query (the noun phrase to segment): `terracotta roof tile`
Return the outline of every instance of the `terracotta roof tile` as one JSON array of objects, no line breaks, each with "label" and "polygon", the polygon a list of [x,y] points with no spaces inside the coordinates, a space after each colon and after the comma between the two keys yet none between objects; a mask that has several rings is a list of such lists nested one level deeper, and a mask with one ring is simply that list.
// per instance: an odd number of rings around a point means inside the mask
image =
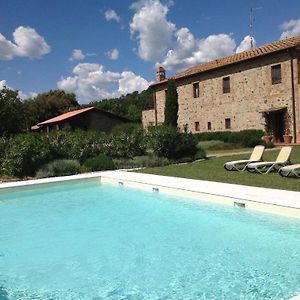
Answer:
[{"label": "terracotta roof tile", "polygon": [[[283,50],[300,45],[300,36],[297,36],[283,40],[276,41],[269,44],[264,45],[255,49],[238,53],[225,57],[218,59],[205,63],[189,68],[178,73],[173,76],[174,79],[178,79],[199,73],[225,66],[235,63],[241,62],[246,60],[269,54],[278,51]],[[153,86],[166,82],[168,79],[160,82],[153,83]]]},{"label": "terracotta roof tile", "polygon": [[39,126],[54,123],[62,121],[70,118],[85,112],[96,108],[94,107],[88,107],[86,108],[85,108],[68,112],[50,119],[47,120],[37,124],[37,126]]}]

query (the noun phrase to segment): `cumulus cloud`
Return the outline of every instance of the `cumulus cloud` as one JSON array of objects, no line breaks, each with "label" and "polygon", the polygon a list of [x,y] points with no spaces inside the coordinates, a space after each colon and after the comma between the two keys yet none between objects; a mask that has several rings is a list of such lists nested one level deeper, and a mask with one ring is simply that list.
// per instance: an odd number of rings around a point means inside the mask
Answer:
[{"label": "cumulus cloud", "polygon": [[114,20],[114,21],[118,22],[120,21],[120,17],[118,15],[114,10],[110,9],[106,11],[105,14],[105,19],[108,21]]},{"label": "cumulus cloud", "polygon": [[[21,99],[25,100],[31,98],[33,98],[37,96],[37,93],[33,92],[25,93],[21,91],[18,91],[18,95]],[[0,80],[0,90],[1,90],[5,87],[10,89],[13,90],[14,90],[13,88],[8,85],[6,80]]]},{"label": "cumulus cloud", "polygon": [[207,62],[216,58],[232,54],[236,46],[234,39],[230,35],[226,34],[211,35],[205,38],[201,39],[196,39],[193,35],[188,28],[181,28],[175,33],[176,41],[174,49],[169,50],[167,54],[159,65],[163,66],[167,69],[173,69],[177,70],[181,69],[201,63]]},{"label": "cumulus cloud", "polygon": [[138,51],[138,55],[143,59],[147,61],[160,61],[172,43],[172,36],[176,28],[174,24],[167,20],[166,16],[170,7],[166,5],[161,4],[159,0],[143,0],[133,3],[130,8],[136,11],[130,24],[130,28],[132,36],[136,36],[139,42]]},{"label": "cumulus cloud", "polygon": [[[251,36],[249,35],[245,36],[244,38],[238,47],[237,46],[236,53],[237,53],[245,51],[251,50]],[[254,38],[252,38],[253,45],[254,49],[256,46],[256,42]]]},{"label": "cumulus cloud", "polygon": [[61,79],[57,84],[58,88],[70,92],[74,92],[82,102],[88,102],[92,100],[101,100],[105,98],[119,97],[124,94],[136,91],[141,91],[145,89],[149,86],[149,82],[143,78],[130,71],[118,72],[113,72],[106,70],[103,65],[92,63],[80,63],[72,69],[74,75]]},{"label": "cumulus cloud", "polygon": [[112,50],[107,52],[108,57],[112,60],[117,60],[119,57],[119,53],[118,49],[115,48],[113,49]]},{"label": "cumulus cloud", "polygon": [[280,29],[283,30],[282,35],[281,33],[280,39],[283,39],[291,37],[298,35],[300,35],[300,19],[295,20],[293,19],[290,20],[280,25]]},{"label": "cumulus cloud", "polygon": [[13,42],[8,40],[0,33],[0,59],[7,60],[12,59],[17,56],[23,57],[38,58],[50,52],[51,48],[46,42],[43,37],[38,34],[33,28],[20,26],[13,33]]},{"label": "cumulus cloud", "polygon": [[72,54],[70,58],[69,59],[70,61],[79,60],[83,60],[86,56],[82,51],[81,49],[74,49]]}]

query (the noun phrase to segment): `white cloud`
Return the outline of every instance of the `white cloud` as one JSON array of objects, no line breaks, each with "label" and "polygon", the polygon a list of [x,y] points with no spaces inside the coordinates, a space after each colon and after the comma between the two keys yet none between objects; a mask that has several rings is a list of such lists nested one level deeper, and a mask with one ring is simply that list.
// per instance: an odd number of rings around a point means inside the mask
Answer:
[{"label": "white cloud", "polygon": [[119,57],[119,53],[118,49],[115,48],[113,49],[112,50],[107,52],[108,57],[112,60],[117,60]]},{"label": "white cloud", "polygon": [[109,21],[113,20],[117,22],[121,21],[120,20],[120,16],[118,16],[118,15],[114,10],[110,9],[105,12],[105,17],[107,21]]},{"label": "white cloud", "polygon": [[[25,100],[31,98],[33,98],[37,96],[37,93],[33,92],[25,93],[19,90],[18,92],[18,96],[22,99]],[[6,80],[0,80],[0,90],[1,90],[5,87],[10,89],[13,90],[14,90],[13,88],[8,85]]]},{"label": "white cloud", "polygon": [[[245,51],[251,50],[251,36],[249,35],[245,36],[244,38],[238,47],[237,46],[236,53],[237,53]],[[253,48],[256,48],[256,42],[254,38],[252,38],[253,46]]]},{"label": "white cloud", "polygon": [[148,88],[149,84],[149,82],[140,76],[134,74],[133,72],[129,71],[125,71],[121,73],[121,78],[119,81],[119,89],[120,94],[127,94],[136,91],[142,91]]},{"label": "white cloud", "polygon": [[230,35],[226,34],[211,35],[206,38],[202,39],[195,39],[193,35],[188,28],[182,28],[175,33],[176,41],[174,49],[169,50],[167,54],[159,65],[161,65],[170,70],[170,69],[177,70],[196,65],[202,63],[224,56],[229,55],[233,53],[236,46],[234,39]]},{"label": "white cloud", "polygon": [[88,63],[80,63],[72,69],[74,75],[61,79],[57,84],[58,88],[70,92],[74,92],[81,102],[88,102],[94,100],[101,100],[105,98],[119,97],[124,94],[136,91],[141,91],[145,89],[149,86],[149,82],[143,78],[134,74],[133,72],[125,71],[121,73],[117,72],[106,71],[103,65]]},{"label": "white cloud", "polygon": [[280,29],[283,30],[282,35],[281,33],[280,39],[283,39],[291,37],[298,35],[300,35],[300,19],[295,20],[293,19],[290,20],[280,25]]},{"label": "white cloud", "polygon": [[81,49],[73,49],[73,52],[70,58],[68,59],[71,61],[79,60],[83,60],[86,56],[82,51]]},{"label": "white cloud", "polygon": [[173,33],[176,29],[175,25],[167,20],[166,16],[169,9],[167,5],[162,5],[159,0],[143,0],[134,3],[131,7],[135,12],[130,26],[131,34],[136,35],[139,42],[138,53],[141,58],[147,61],[160,61],[172,43],[172,37]]},{"label": "white cloud", "polygon": [[43,37],[38,34],[33,28],[20,26],[13,33],[13,42],[7,40],[0,32],[0,59],[8,60],[12,59],[17,56],[34,58],[38,58],[50,52],[51,48],[46,42]]}]

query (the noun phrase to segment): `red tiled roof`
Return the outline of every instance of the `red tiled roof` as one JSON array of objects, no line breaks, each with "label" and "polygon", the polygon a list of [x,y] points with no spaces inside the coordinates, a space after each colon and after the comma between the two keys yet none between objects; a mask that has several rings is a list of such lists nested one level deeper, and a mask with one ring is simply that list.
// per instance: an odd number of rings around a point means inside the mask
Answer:
[{"label": "red tiled roof", "polygon": [[[273,42],[274,43],[267,44],[252,50],[242,52],[218,59],[205,63],[189,68],[178,73],[172,78],[177,79],[200,73],[222,67],[232,64],[248,60],[254,58],[272,53],[294,47],[300,44],[300,36],[297,36],[290,38]],[[154,86],[166,82],[168,79],[155,83],[151,86]]]},{"label": "red tiled roof", "polygon": [[54,123],[62,121],[70,118],[90,110],[97,109],[94,107],[89,107],[85,108],[68,112],[50,119],[47,120],[37,124],[37,126],[39,126]]}]

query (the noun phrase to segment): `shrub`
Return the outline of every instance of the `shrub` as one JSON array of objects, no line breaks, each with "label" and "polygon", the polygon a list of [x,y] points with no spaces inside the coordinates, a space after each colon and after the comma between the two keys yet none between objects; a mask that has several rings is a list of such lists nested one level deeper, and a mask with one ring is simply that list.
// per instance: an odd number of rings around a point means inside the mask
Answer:
[{"label": "shrub", "polygon": [[197,151],[197,140],[194,135],[187,133],[179,133],[175,128],[168,126],[161,126],[149,129],[148,134],[149,141],[149,145],[153,150],[154,154],[160,157],[166,157],[170,159],[175,159],[186,156],[193,156]]},{"label": "shrub", "polygon": [[36,175],[39,178],[50,177],[59,176],[63,176],[72,175],[80,173],[80,165],[78,161],[74,160],[55,160],[45,165],[41,168],[38,171]]},{"label": "shrub", "polygon": [[137,156],[144,155],[146,150],[146,146],[145,142],[144,131],[140,129],[135,130],[130,134],[123,133],[116,135],[110,135],[109,141],[104,150],[104,153],[111,157],[116,158],[131,158]]},{"label": "shrub", "polygon": [[113,128],[111,132],[114,135],[122,134],[123,133],[128,134],[132,134],[134,131],[142,129],[142,128],[141,124],[131,122],[129,123],[125,123],[118,125],[114,127]]},{"label": "shrub", "polygon": [[264,134],[264,132],[260,130],[242,130],[244,131],[234,132],[228,132],[230,131],[222,132],[208,132],[197,134],[197,137],[198,141],[202,141],[217,140],[225,142],[225,143],[238,144],[245,147],[252,147],[263,143],[261,139]]},{"label": "shrub", "polygon": [[54,156],[59,159],[75,159],[81,162],[85,161],[87,159],[97,155],[104,152],[105,147],[108,143],[107,142],[107,137],[104,133],[98,132],[88,131],[86,132],[81,130],[71,131],[67,131],[64,130],[60,131],[54,131],[49,134],[49,142],[51,145]]},{"label": "shrub", "polygon": [[194,160],[205,159],[206,157],[206,151],[202,148],[200,147],[197,151],[195,155],[194,156]]},{"label": "shrub", "polygon": [[170,162],[167,158],[165,158],[154,156],[138,156],[130,159],[114,159],[114,161],[116,168],[121,169],[141,168],[144,167],[152,167],[165,166],[171,163]]},{"label": "shrub", "polygon": [[87,169],[85,170],[93,171],[97,171],[110,170],[115,169],[115,166],[113,161],[112,158],[104,154],[101,154],[93,158],[91,158],[85,161],[84,166]]},{"label": "shrub", "polygon": [[214,140],[210,140],[212,141],[200,141],[197,145],[197,147],[200,147],[204,149],[205,150],[222,150],[231,149],[235,148],[242,147],[241,145],[226,143],[222,141]]},{"label": "shrub", "polygon": [[10,138],[5,148],[5,152],[2,159],[2,173],[11,176],[33,176],[38,168],[45,163],[50,160],[52,156],[51,149],[50,145],[47,139],[43,136],[39,134],[27,133],[29,134],[21,134]]}]

